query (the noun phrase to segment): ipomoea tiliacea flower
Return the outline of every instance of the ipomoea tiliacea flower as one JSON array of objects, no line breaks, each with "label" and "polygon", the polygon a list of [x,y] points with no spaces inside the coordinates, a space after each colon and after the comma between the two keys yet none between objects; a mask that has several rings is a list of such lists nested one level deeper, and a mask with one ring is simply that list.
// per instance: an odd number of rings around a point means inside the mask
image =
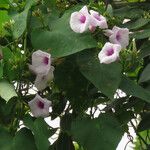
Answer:
[{"label": "ipomoea tiliacea flower", "polygon": [[100,61],[100,63],[109,64],[115,61],[119,58],[119,54],[121,50],[121,46],[117,44],[113,44],[108,42],[106,43],[105,44],[101,51],[99,52],[98,57]]},{"label": "ipomoea tiliacea flower", "polygon": [[70,26],[73,31],[77,33],[81,33],[85,32],[88,28],[90,23],[90,13],[89,15],[87,6],[84,6],[78,13],[77,11],[72,13],[70,19]]},{"label": "ipomoea tiliacea flower", "polygon": [[31,110],[31,114],[32,113],[34,117],[45,117],[49,116],[49,108],[51,105],[51,101],[50,101],[45,98],[40,97],[38,94],[37,94],[34,99],[29,102],[28,103],[29,106]]},{"label": "ipomoea tiliacea flower", "polygon": [[94,31],[97,26],[102,29],[104,29],[108,28],[107,22],[105,17],[101,15],[97,12],[93,10],[90,10],[91,17],[90,22],[90,23],[89,27],[90,31]]},{"label": "ipomoea tiliacea flower", "polygon": [[44,52],[40,50],[35,51],[32,55],[32,65],[29,65],[29,69],[37,75],[38,74],[46,74],[48,73],[51,66],[51,55],[48,53]]},{"label": "ipomoea tiliacea flower", "polygon": [[120,44],[122,48],[126,48],[128,46],[129,42],[129,30],[126,28],[120,28],[116,26],[114,26],[112,30],[105,30],[105,35],[109,37],[109,41],[114,44]]},{"label": "ipomoea tiliacea flower", "polygon": [[36,86],[39,91],[41,91],[45,89],[53,78],[54,78],[54,73],[53,75],[54,68],[55,67],[51,66],[51,55],[48,53],[44,52],[40,50],[36,51],[32,54],[32,65],[29,65],[29,69],[34,73],[36,74],[35,86]]}]

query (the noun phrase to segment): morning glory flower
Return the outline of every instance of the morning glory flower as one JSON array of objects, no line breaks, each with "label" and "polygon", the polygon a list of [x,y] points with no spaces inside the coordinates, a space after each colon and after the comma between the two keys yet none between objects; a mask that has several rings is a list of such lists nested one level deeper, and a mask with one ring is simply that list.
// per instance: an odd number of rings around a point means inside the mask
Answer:
[{"label": "morning glory flower", "polygon": [[41,91],[45,89],[52,80],[54,77],[53,70],[54,72],[54,68],[55,67],[51,66],[51,55],[48,53],[44,52],[40,50],[37,51],[32,54],[32,65],[29,65],[29,69],[36,74],[35,85],[39,91]]},{"label": "morning glory flower", "polygon": [[90,26],[89,27],[90,31],[94,31],[95,30],[97,26],[102,29],[104,29],[108,28],[107,22],[105,17],[101,15],[97,12],[93,10],[90,10],[91,17]]},{"label": "morning glory flower", "polygon": [[40,50],[35,51],[32,55],[32,65],[29,65],[29,69],[36,74],[47,74],[49,71],[51,64],[51,55],[48,53],[44,52]]},{"label": "morning glory flower", "polygon": [[109,37],[109,41],[114,44],[120,44],[122,48],[126,48],[129,44],[129,30],[126,28],[120,28],[116,26],[114,26],[112,30],[105,30],[105,35]]},{"label": "morning glory flower", "polygon": [[44,90],[53,79],[54,77],[53,71],[54,73],[54,68],[55,67],[51,66],[49,72],[46,74],[39,74],[36,76],[35,83],[35,87],[40,91]]},{"label": "morning glory flower", "polygon": [[37,94],[34,99],[29,102],[28,103],[29,106],[31,110],[31,114],[32,113],[34,117],[48,117],[49,115],[49,108],[51,105],[51,101],[50,101],[45,98],[40,97],[38,94]]},{"label": "morning glory flower", "polygon": [[87,6],[85,6],[78,12],[74,12],[71,14],[70,21],[70,26],[73,31],[77,33],[81,33],[85,32],[88,28],[90,23],[90,13],[89,15]]},{"label": "morning glory flower", "polygon": [[119,57],[119,54],[121,50],[121,46],[118,44],[113,44],[109,42],[105,43],[105,44],[101,51],[99,52],[98,57],[100,61],[100,63],[109,64],[116,61]]}]

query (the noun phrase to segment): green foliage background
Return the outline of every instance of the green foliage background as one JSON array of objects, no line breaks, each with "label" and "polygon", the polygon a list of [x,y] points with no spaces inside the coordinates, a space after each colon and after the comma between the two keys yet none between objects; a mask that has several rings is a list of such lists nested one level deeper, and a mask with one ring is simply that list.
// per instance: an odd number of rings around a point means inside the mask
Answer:
[{"label": "green foliage background", "polygon": [[[149,121],[150,117],[150,56],[150,1],[121,1],[79,0],[0,0],[0,149],[3,150],[67,150],[115,150],[125,131],[129,136],[128,123],[133,127],[137,135],[136,143],[131,138],[130,141],[136,145],[134,149],[142,150],[150,149],[150,135],[149,133],[150,125]],[[88,32],[81,34],[74,33],[70,28],[69,23],[70,14],[75,11],[83,7],[85,5],[101,13],[106,17],[110,28],[115,25],[121,27],[126,27],[130,29],[130,44],[127,49],[121,53],[120,61],[108,65],[100,64],[97,55],[105,43],[108,39],[104,35],[102,30],[98,29],[93,33]],[[49,143],[48,139],[59,129],[48,126],[43,118],[35,118],[30,115],[30,111],[28,103],[34,96],[30,91],[33,87],[34,81],[34,77],[28,69],[28,64],[31,63],[31,54],[38,49],[43,50],[52,54],[53,59],[53,65],[55,66],[54,81],[43,91],[39,94],[52,101],[52,111],[50,114],[52,120],[59,116],[61,120],[59,136],[54,144]],[[119,94],[114,97],[117,89],[119,89],[127,94],[123,97]],[[105,105],[104,110],[99,110],[98,105],[101,104]],[[99,116],[95,117],[96,109],[101,112]],[[24,127],[20,129],[20,121],[23,122]],[[137,125],[133,124],[132,119],[138,121]],[[124,19],[131,19],[126,23],[122,23]],[[85,113],[89,108],[90,114]],[[66,104],[69,100],[69,105]]]}]

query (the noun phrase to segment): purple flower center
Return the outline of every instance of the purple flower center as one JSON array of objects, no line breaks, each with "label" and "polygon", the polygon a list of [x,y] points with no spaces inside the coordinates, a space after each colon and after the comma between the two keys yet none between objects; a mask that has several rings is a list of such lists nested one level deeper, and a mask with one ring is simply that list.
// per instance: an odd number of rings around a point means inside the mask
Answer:
[{"label": "purple flower center", "polygon": [[116,37],[117,41],[120,41],[121,37],[122,36],[118,33],[120,32],[117,32]]},{"label": "purple flower center", "polygon": [[114,54],[114,49],[112,48],[108,50],[107,51],[106,55],[108,56],[112,56],[110,55]]},{"label": "purple flower center", "polygon": [[80,20],[81,23],[85,23],[86,19],[87,18],[83,15],[82,15],[79,20]]},{"label": "purple flower center", "polygon": [[44,57],[43,62],[45,65],[48,65],[49,61],[49,58],[48,57]]},{"label": "purple flower center", "polygon": [[101,19],[100,15],[96,14],[93,16],[99,21],[101,21]]},{"label": "purple flower center", "polygon": [[40,109],[44,109],[44,103],[40,101],[39,102],[38,100],[37,105]]}]

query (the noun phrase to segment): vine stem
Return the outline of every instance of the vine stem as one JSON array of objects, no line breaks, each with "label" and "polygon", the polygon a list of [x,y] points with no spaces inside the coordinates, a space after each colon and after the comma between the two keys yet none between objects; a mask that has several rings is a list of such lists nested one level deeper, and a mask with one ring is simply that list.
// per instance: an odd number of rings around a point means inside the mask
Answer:
[{"label": "vine stem", "polygon": [[136,128],[132,121],[130,121],[131,124],[136,134],[142,141],[146,146],[147,148],[148,146],[148,145],[141,135],[136,131]]}]

